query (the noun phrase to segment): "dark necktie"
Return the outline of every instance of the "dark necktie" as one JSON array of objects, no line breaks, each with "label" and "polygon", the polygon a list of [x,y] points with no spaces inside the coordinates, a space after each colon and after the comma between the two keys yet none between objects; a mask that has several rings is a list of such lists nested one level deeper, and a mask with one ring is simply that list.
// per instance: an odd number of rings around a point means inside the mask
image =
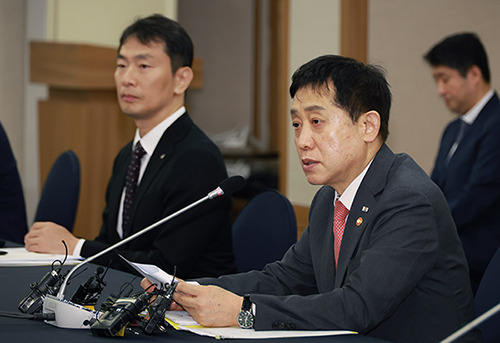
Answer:
[{"label": "dark necktie", "polygon": [[333,228],[334,234],[334,247],[335,267],[337,267],[338,258],[343,236],[345,225],[345,220],[349,212],[349,210],[343,205],[341,201],[335,201],[334,216],[334,224]]},{"label": "dark necktie", "polygon": [[462,120],[460,120],[459,123],[459,128],[454,142],[448,153],[448,154],[445,162],[447,166],[448,164],[459,145],[465,133],[469,127],[469,124]]},{"label": "dark necktie", "polygon": [[136,144],[132,154],[132,156],[127,172],[125,182],[125,197],[123,205],[122,221],[123,237],[127,236],[130,230],[127,229],[127,225],[129,221],[130,217],[130,210],[132,206],[134,200],[138,182],[138,176],[139,176],[141,160],[145,153],[146,153],[139,141]]}]

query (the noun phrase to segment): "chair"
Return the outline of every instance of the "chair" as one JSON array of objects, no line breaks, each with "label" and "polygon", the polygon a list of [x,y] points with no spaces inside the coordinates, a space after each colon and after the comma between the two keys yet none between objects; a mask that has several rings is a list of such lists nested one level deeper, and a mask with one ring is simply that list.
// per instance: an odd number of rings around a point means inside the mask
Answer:
[{"label": "chair", "polygon": [[276,190],[270,190],[259,194],[250,200],[240,213],[234,222],[232,231],[233,237],[233,248],[238,272],[243,272],[251,270],[261,270],[268,263],[281,259],[290,246],[297,241],[297,227],[295,214],[292,206],[289,200]]},{"label": "chair", "polygon": [[35,216],[35,221],[51,221],[63,226],[71,232],[74,225],[78,203],[80,187],[80,164],[77,156],[73,151],[69,150],[61,154],[54,163],[45,182],[37,208]]},{"label": "chair", "polygon": [[[478,316],[484,313],[493,307],[500,303],[500,249],[498,249],[493,257],[490,261],[486,270],[482,278],[475,296],[476,315]],[[479,326],[483,334],[484,343],[495,342],[500,342],[500,313],[497,313],[485,321]]]}]

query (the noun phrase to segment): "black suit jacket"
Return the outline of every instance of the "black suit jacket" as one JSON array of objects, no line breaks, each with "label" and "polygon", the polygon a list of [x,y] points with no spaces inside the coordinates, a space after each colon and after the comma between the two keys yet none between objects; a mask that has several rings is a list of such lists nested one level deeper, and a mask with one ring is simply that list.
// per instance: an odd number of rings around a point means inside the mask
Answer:
[{"label": "black suit jacket", "polygon": [[[137,190],[136,197],[131,209],[131,217],[129,223],[132,234],[148,226],[205,196],[227,177],[224,163],[219,150],[185,113],[167,129],[160,140],[147,166]],[[173,268],[177,265],[177,277],[188,278],[204,276],[218,276],[235,271],[232,247],[230,210],[232,201],[226,197],[208,201],[120,247],[116,251],[133,262],[153,264],[169,273],[173,273]],[[82,250],[82,256],[88,257],[119,241],[119,237],[116,230],[120,200],[125,182],[125,176],[132,152],[132,141],[120,151],[114,163],[113,173],[109,183],[106,195],[107,204],[103,214],[103,225],[99,236],[93,241],[85,241]],[[99,263],[106,264],[112,257],[114,266],[119,269],[126,269],[116,254],[110,253],[100,259]]]},{"label": "black suit jacket", "polygon": [[24,237],[28,230],[25,203],[22,186],[15,158],[12,152],[10,144],[6,133],[0,122],[0,215],[0,239],[22,244],[24,243]]},{"label": "black suit jacket", "polygon": [[[203,284],[213,283],[240,294],[250,293],[250,300],[256,304],[255,329],[262,330],[277,328],[351,330],[393,342],[438,342],[474,318],[473,302],[465,257],[445,199],[439,189],[407,154],[394,155],[384,144],[366,174],[356,194],[347,220],[339,257],[338,268],[334,268],[333,237],[334,188],[323,186],[317,193],[310,208],[309,225],[298,242],[290,248],[281,261],[267,265],[264,270],[201,280]],[[462,341],[479,342],[478,332],[474,332]]]},{"label": "black suit jacket", "polygon": [[448,202],[460,236],[469,265],[474,288],[476,288],[491,258],[500,245],[500,217],[498,213],[500,206],[500,102],[496,92],[479,114],[464,136],[448,165],[445,164],[445,159],[455,139],[460,119],[451,122],[444,131],[432,176],[433,181],[441,188]]}]

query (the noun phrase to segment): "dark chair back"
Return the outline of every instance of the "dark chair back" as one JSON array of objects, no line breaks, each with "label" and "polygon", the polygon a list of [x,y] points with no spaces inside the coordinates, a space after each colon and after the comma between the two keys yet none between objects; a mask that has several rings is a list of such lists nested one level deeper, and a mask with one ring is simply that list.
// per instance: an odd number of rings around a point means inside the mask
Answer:
[{"label": "dark chair back", "polygon": [[290,246],[297,241],[297,227],[295,214],[292,206],[289,200],[276,190],[270,190],[259,194],[250,200],[237,217],[233,225],[233,248],[238,272],[243,272],[251,270],[261,270],[267,264],[281,259]]},{"label": "dark chair back", "polygon": [[[478,316],[484,313],[493,307],[500,303],[500,249],[498,249],[489,263],[484,275],[483,276],[475,296],[476,316]],[[497,313],[479,325],[483,335],[484,342],[487,343],[500,342],[500,313]]]},{"label": "dark chair back", "polygon": [[78,203],[80,187],[80,166],[79,159],[73,151],[69,150],[61,154],[54,163],[46,180],[44,185],[35,215],[35,221],[51,221],[63,226],[71,232],[74,225]]}]

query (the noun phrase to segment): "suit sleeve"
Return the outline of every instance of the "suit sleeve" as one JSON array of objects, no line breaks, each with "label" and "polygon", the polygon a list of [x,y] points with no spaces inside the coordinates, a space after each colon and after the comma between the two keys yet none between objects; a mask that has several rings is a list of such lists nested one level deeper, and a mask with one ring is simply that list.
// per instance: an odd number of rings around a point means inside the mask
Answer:
[{"label": "suit sleeve", "polygon": [[[371,236],[368,243],[349,263],[347,277],[341,287],[327,289],[317,290],[315,281],[321,272],[323,277],[334,277],[335,270],[324,270],[320,263],[313,264],[311,258],[319,247],[318,241],[324,240],[325,233],[317,230],[314,217],[321,214],[315,212],[314,204],[311,208],[310,225],[299,241],[286,254],[281,262],[268,265],[263,272],[255,272],[219,278],[215,283],[239,294],[247,293],[251,294],[251,301],[256,304],[255,329],[260,330],[268,330],[283,327],[306,330],[336,329],[353,330],[365,334],[391,315],[412,291],[420,280],[432,267],[437,257],[438,241],[435,220],[436,215],[431,204],[424,195],[401,188],[400,191],[388,194],[384,206],[387,210],[381,211],[374,220],[372,229],[366,234]],[[204,285],[211,280],[201,280]]]}]

